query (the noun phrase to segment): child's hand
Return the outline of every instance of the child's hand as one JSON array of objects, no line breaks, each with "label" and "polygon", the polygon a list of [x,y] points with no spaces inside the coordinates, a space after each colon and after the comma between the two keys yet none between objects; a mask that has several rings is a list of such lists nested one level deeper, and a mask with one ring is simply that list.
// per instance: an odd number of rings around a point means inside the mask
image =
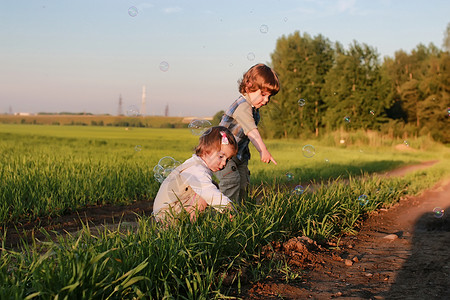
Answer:
[{"label": "child's hand", "polygon": [[263,163],[268,163],[273,162],[276,166],[277,164],[277,163],[270,153],[271,152],[266,151],[262,151],[260,154],[261,161],[265,162]]}]

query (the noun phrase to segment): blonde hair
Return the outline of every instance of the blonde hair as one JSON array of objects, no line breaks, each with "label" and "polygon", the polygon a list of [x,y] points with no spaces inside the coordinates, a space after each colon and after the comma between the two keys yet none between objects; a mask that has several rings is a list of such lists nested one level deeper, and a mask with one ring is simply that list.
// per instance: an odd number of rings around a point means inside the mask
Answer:
[{"label": "blonde hair", "polygon": [[242,79],[238,81],[239,87],[239,91],[241,94],[254,92],[260,89],[264,92],[269,92],[272,96],[278,93],[280,86],[278,75],[274,72],[271,68],[264,64],[258,64],[253,66],[244,74]]},{"label": "blonde hair", "polygon": [[232,146],[234,150],[233,155],[236,155],[238,148],[237,143],[233,135],[228,128],[221,126],[214,126],[207,130],[199,139],[199,143],[195,150],[196,155],[201,156],[208,154],[215,150],[220,152],[223,137],[222,134],[223,132],[226,136],[226,140],[227,138],[228,145]]}]

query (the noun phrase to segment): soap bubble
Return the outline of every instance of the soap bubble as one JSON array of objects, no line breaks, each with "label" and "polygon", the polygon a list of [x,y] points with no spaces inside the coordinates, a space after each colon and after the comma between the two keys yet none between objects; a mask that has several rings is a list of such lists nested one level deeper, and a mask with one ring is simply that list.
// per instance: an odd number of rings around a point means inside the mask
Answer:
[{"label": "soap bubble", "polygon": [[374,110],[370,110],[369,112],[371,115],[375,115],[375,111]]},{"label": "soap bubble", "polygon": [[434,217],[439,218],[443,217],[444,213],[444,209],[443,209],[439,207],[435,207],[433,210]]},{"label": "soap bubble", "polygon": [[165,61],[162,61],[159,65],[159,69],[164,72],[168,71],[169,67],[169,63]]},{"label": "soap bubble", "polygon": [[154,176],[157,181],[161,183],[162,183],[167,176],[177,167],[181,164],[180,162],[169,156],[164,156],[166,157],[161,158],[158,163],[153,169]]},{"label": "soap bubble", "polygon": [[269,26],[264,24],[260,26],[260,32],[264,34],[268,32],[269,28],[267,27]]},{"label": "soap bubble", "polygon": [[288,18],[286,16],[283,20],[285,21],[283,22],[287,22],[288,20]]},{"label": "soap bubble", "polygon": [[250,61],[253,61],[255,58],[255,54],[253,52],[249,52],[247,55],[247,59]]},{"label": "soap bubble", "polygon": [[131,6],[130,8],[129,6],[128,13],[131,17],[136,17],[138,14],[138,10],[135,6]]},{"label": "soap bubble", "polygon": [[206,132],[212,125],[210,121],[202,119],[195,119],[193,120],[192,120],[188,126],[188,127],[191,131],[192,134],[199,136]]},{"label": "soap bubble", "polygon": [[329,159],[327,158],[325,158],[325,163],[329,163]]},{"label": "soap bubble", "polygon": [[156,165],[155,165],[153,169],[154,177],[157,181],[161,183],[163,182],[165,178],[162,176],[163,172],[163,168],[158,164]]},{"label": "soap bubble", "polygon": [[447,108],[447,113],[450,118],[450,107]]},{"label": "soap bubble", "polygon": [[136,145],[134,149],[136,152],[140,152],[142,149],[141,145]]},{"label": "soap bubble", "polygon": [[345,115],[344,120],[346,123],[350,123],[350,117],[346,116]]},{"label": "soap bubble", "polygon": [[159,160],[158,165],[159,165],[165,169],[172,169],[179,165],[180,163],[176,160],[173,158],[169,156],[165,156]]},{"label": "soap bubble", "polygon": [[408,147],[410,146],[408,141],[406,140],[404,140],[404,144]]},{"label": "soap bubble", "polygon": [[306,158],[310,158],[314,156],[315,154],[315,150],[314,146],[310,145],[306,145],[304,146],[303,146],[302,150],[303,154]]},{"label": "soap bubble", "polygon": [[362,194],[364,195],[360,195],[358,198],[358,201],[361,206],[364,206],[369,202],[368,197],[369,196]]},{"label": "soap bubble", "polygon": [[139,109],[134,105],[132,105],[128,107],[126,111],[126,115],[130,117],[135,117],[139,115]]},{"label": "soap bubble", "polygon": [[294,176],[292,173],[288,172],[285,174],[288,181],[289,181],[293,180]]},{"label": "soap bubble", "polygon": [[299,185],[297,185],[294,189],[292,193],[296,195],[302,195],[304,192],[304,190],[303,186]]},{"label": "soap bubble", "polygon": [[306,100],[304,99],[300,99],[298,100],[298,104],[301,108],[302,107],[306,104]]}]

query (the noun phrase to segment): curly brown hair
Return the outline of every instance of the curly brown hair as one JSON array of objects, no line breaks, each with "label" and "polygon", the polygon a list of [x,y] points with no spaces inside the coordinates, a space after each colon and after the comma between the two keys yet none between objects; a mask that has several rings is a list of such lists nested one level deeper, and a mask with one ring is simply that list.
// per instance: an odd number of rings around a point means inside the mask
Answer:
[{"label": "curly brown hair", "polygon": [[278,93],[280,88],[280,84],[278,76],[271,68],[264,64],[257,64],[253,66],[244,74],[242,79],[238,81],[239,87],[239,91],[241,94],[254,92],[260,89],[264,92],[269,92],[272,96]]}]

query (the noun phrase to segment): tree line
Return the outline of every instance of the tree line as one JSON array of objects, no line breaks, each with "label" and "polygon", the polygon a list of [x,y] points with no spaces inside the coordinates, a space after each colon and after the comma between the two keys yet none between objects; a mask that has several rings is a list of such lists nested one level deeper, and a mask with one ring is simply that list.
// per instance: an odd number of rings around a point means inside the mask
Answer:
[{"label": "tree line", "polygon": [[281,83],[281,90],[261,112],[263,116],[262,130],[265,136],[275,138],[301,138],[317,136],[336,130],[375,130],[399,136],[404,135],[410,136],[427,135],[441,142],[450,142],[450,134],[448,133],[450,100],[450,61],[449,24],[444,39],[444,51],[431,44],[427,46],[420,44],[409,53],[402,50],[395,52],[394,58],[384,57],[382,61],[376,49],[366,44],[355,41],[346,49],[338,42],[333,43],[322,35],[312,37],[306,33],[302,35],[297,31],[287,36],[283,36],[277,40],[276,47],[271,56],[271,65],[279,76]]}]

